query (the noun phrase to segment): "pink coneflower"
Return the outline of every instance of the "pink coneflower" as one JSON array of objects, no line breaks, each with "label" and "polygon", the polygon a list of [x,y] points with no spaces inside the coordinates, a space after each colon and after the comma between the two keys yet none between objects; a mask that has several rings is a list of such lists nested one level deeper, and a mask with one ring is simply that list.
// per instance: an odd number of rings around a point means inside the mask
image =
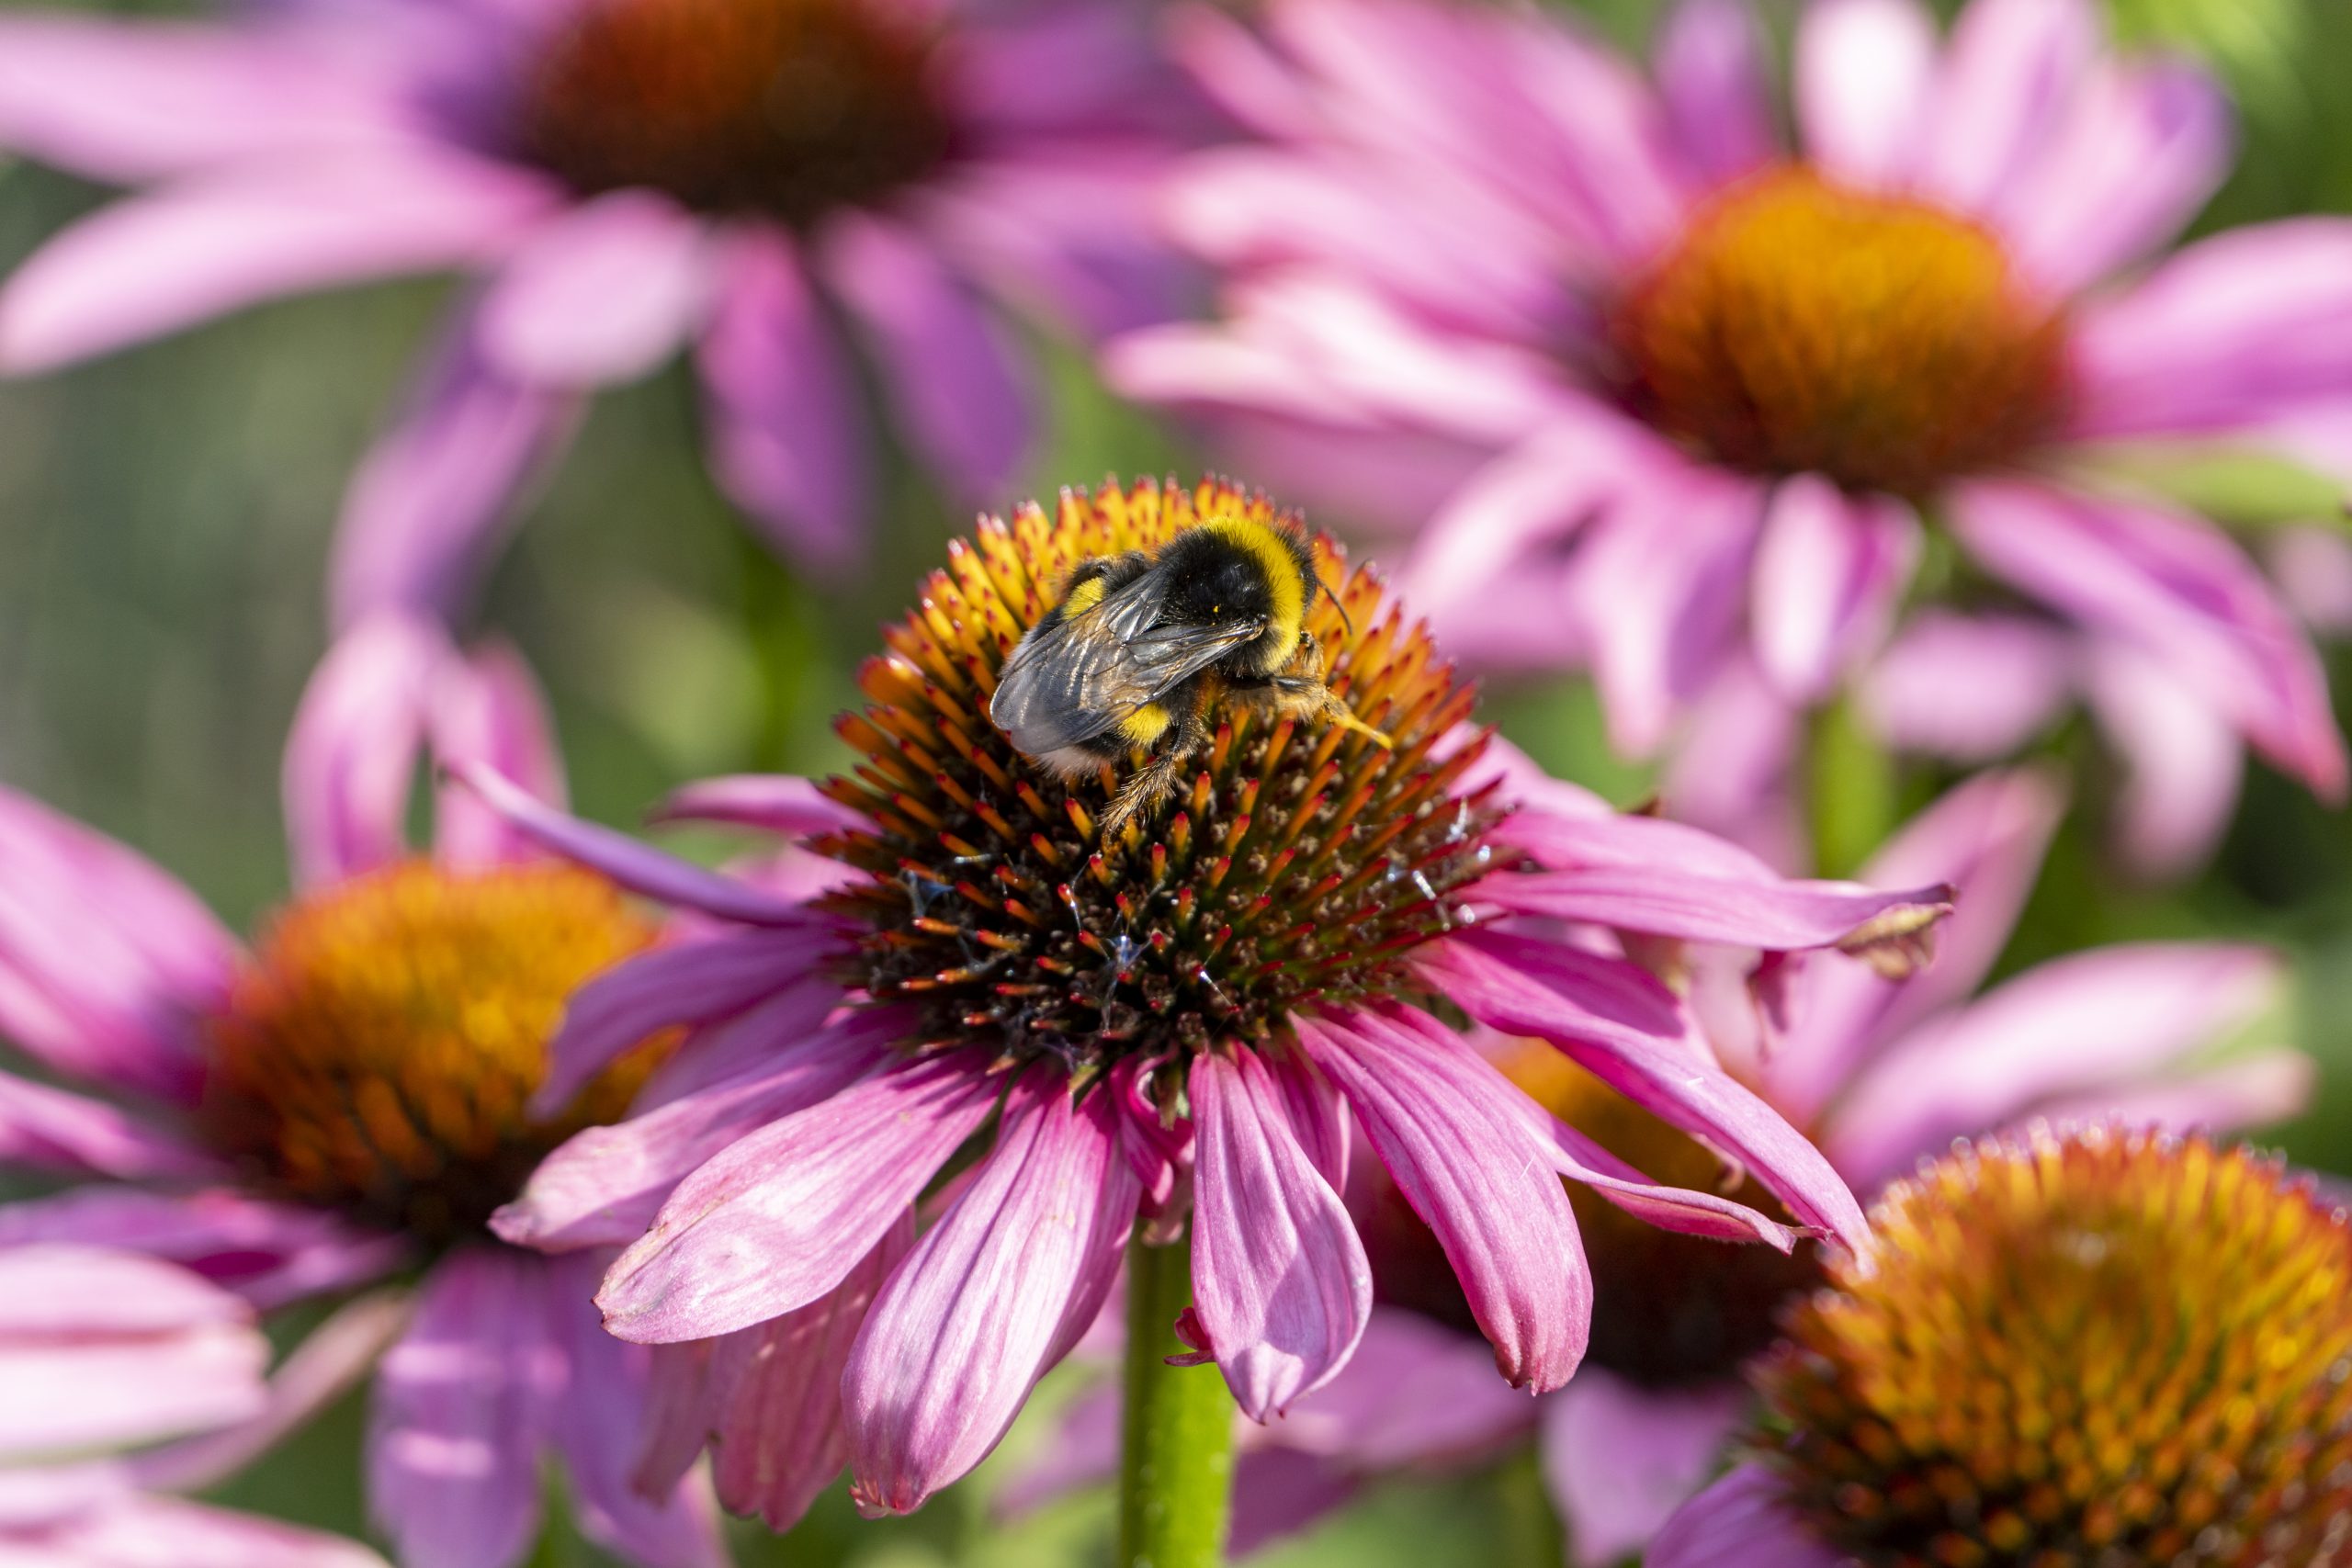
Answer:
[{"label": "pink coneflower", "polygon": [[[1112,776],[1067,784],[1017,753],[985,716],[1001,663],[1080,560],[1157,546],[1193,525],[1274,516],[1268,503],[1212,481],[1192,491],[1147,484],[1025,509],[961,542],[860,678],[873,705],[837,727],[860,756],[853,778],[724,780],[688,790],[671,810],[797,835],[803,898],[707,872],[538,807],[481,768],[466,775],[522,826],[623,883],[720,922],[718,935],[628,963],[576,998],[557,1051],[559,1085],[655,1024],[703,1025],[677,1060],[712,1087],[575,1139],[547,1161],[496,1225],[508,1239],[547,1247],[628,1243],[597,1298],[615,1334],[659,1345],[704,1340],[690,1367],[741,1353],[780,1391],[767,1412],[693,1407],[749,1473],[763,1452],[850,1458],[859,1501],[875,1512],[907,1511],[978,1463],[1101,1307],[1139,1214],[1162,1239],[1189,1222],[1193,1294],[1182,1328],[1251,1418],[1274,1417],[1347,1364],[1372,1306],[1366,1255],[1341,1201],[1351,1110],[1407,1199],[1435,1231],[1504,1378],[1538,1392],[1564,1383],[1584,1354],[1593,1296],[1562,1172],[1657,1224],[1787,1247],[1803,1230],[1845,1235],[1857,1211],[1822,1157],[1710,1057],[1676,996],[1634,953],[1670,971],[1687,942],[1765,949],[1758,983],[1781,984],[1796,951],[1838,946],[1900,968],[1945,907],[1939,886],[1893,892],[1782,880],[1737,850],[1674,824],[1616,815],[1585,793],[1516,769],[1469,722],[1475,697],[1371,575],[1357,570],[1311,607],[1338,694],[1394,750],[1337,728],[1224,715],[1193,777],[1154,818],[1101,834]],[[1794,1226],[1712,1193],[1663,1188],[1544,1115],[1430,1008],[1442,1001],[1474,1017],[1510,1016],[1675,1124],[1744,1161]],[[929,1229],[912,1238],[910,1212],[976,1136]],[[846,1280],[873,1300],[854,1337],[824,1302]],[[822,1473],[760,1505],[787,1517]]]},{"label": "pink coneflower", "polygon": [[510,653],[465,658],[417,624],[373,619],[346,634],[311,683],[288,750],[287,805],[300,891],[244,951],[187,892],[131,852],[17,795],[0,793],[0,1033],[42,1069],[44,1079],[0,1074],[0,1158],[62,1183],[51,1195],[0,1206],[0,1254],[62,1240],[103,1244],[186,1264],[264,1309],[419,1269],[410,1319],[377,1368],[367,1470],[372,1511],[409,1568],[503,1568],[525,1558],[537,1535],[544,1460],[559,1460],[586,1533],[649,1568],[701,1568],[722,1561],[712,1513],[696,1486],[650,1502],[633,1486],[647,1393],[643,1353],[603,1335],[589,1304],[599,1259],[551,1259],[501,1245],[482,1228],[543,1153],[585,1124],[618,1115],[656,1066],[662,1043],[632,1042],[609,1068],[542,1116],[526,1106],[546,1072],[547,1043],[570,990],[658,935],[610,883],[528,849],[469,795],[444,795],[433,858],[412,857],[401,837],[420,745],[447,762],[481,760],[554,799],[561,787],[530,678]]},{"label": "pink coneflower", "polygon": [[[209,1485],[257,1432],[308,1415],[340,1388],[342,1378],[311,1348],[288,1361],[275,1390],[263,1379],[270,1352],[249,1302],[188,1270],[145,1256],[61,1242],[0,1249],[0,1560],[16,1568],[105,1568],[139,1563],[171,1563],[175,1568],[382,1568],[379,1557],[353,1541],[262,1517],[184,1501],[173,1495]],[[349,1348],[379,1342],[387,1315],[383,1303],[359,1303],[319,1332],[326,1360],[347,1362]]]},{"label": "pink coneflower", "polygon": [[[1589,668],[1623,750],[1651,753],[1713,687],[1740,679],[1790,708],[1822,702],[1883,641],[1928,550],[1935,592],[1967,603],[2006,595],[2049,633],[2041,644],[2006,647],[2007,679],[2083,683],[2135,759],[2222,773],[2225,811],[2242,742],[2333,798],[2346,771],[2316,656],[2260,570],[2223,531],[2133,479],[2128,456],[2222,442],[2352,470],[2338,400],[2352,385],[2352,224],[2312,218],[2222,233],[2135,272],[2200,206],[2229,162],[2226,107],[2195,70],[2108,54],[2091,0],[1974,0],[1944,43],[1917,0],[1815,0],[1795,33],[1792,146],[1781,139],[1759,26],[1738,0],[1691,0],[1667,21],[1647,78],[1552,15],[1420,0],[1275,0],[1266,42],[1203,10],[1185,37],[1196,76],[1271,144],[1201,154],[1175,192],[1177,231],[1228,277],[1223,321],[1147,330],[1112,346],[1108,366],[1125,390],[1202,412],[1259,461],[1353,487],[1347,500],[1418,518],[1442,496],[1404,580],[1461,656],[1487,663]],[[1948,656],[1948,686],[1996,686]]]},{"label": "pink coneflower", "polygon": [[436,607],[461,594],[517,491],[568,437],[579,392],[640,376],[691,345],[703,388],[712,473],[780,547],[818,567],[854,559],[867,501],[865,392],[842,325],[865,344],[906,446],[961,498],[994,493],[1012,478],[1032,430],[1028,367],[993,300],[1093,333],[1161,314],[1174,278],[1136,207],[1182,94],[1153,75],[1140,10],[1123,4],[867,0],[568,0],[546,4],[296,1],[207,26],[16,15],[0,27],[0,144],[97,179],[152,187],[55,238],[0,291],[0,363],[18,372],[62,365],[285,293],[445,267],[475,275],[432,364],[348,492],[334,587],[341,616],[387,603]]},{"label": "pink coneflower", "polygon": [[1750,1435],[1757,1455],[1693,1500],[1661,1534],[1645,1560],[1649,1568],[1830,1568],[1854,1562],[1904,1568],[1964,1563],[2108,1562],[2328,1568],[2352,1559],[2352,1232],[2342,1206],[2274,1161],[2204,1140],[2097,1127],[1977,1142],[1894,1186],[1872,1210],[1874,1237],[1791,1314],[1787,1341],[1756,1374],[1770,1420]]},{"label": "pink coneflower", "polygon": [[[2217,1050],[2278,1004],[2278,963],[2261,950],[2206,942],[2109,946],[2052,961],[1972,998],[2009,937],[2064,803],[2047,777],[2023,772],[1984,775],[1952,792],[1889,843],[1863,878],[1886,886],[1943,879],[1959,889],[1933,967],[1899,987],[1850,964],[1809,967],[1785,1000],[1790,1021],[1768,1042],[1756,1041],[1743,999],[1718,1013],[1725,1066],[1822,1147],[1855,1191],[1868,1193],[1955,1138],[2045,1117],[2120,1116],[2143,1123],[2231,1129],[2294,1114],[2311,1089],[2311,1062],[2285,1048]],[[1596,1281],[1596,1314],[1588,1358],[1576,1381],[1537,1407],[1466,1398],[1457,1385],[1475,1342],[1437,1324],[1464,1327],[1459,1301],[1418,1223],[1380,1183],[1363,1184],[1354,1200],[1373,1262],[1383,1355],[1368,1367],[1351,1366],[1242,1460],[1239,1485],[1265,1532],[1298,1528],[1380,1471],[1475,1460],[1537,1429],[1549,1488],[1578,1568],[1600,1568],[1635,1551],[1709,1478],[1750,1405],[1736,1379],[1741,1363],[1770,1343],[1779,1312],[1820,1276],[1812,1255],[1712,1247],[1629,1224],[1572,1194]],[[1660,1179],[1703,1184],[1719,1159],[1541,1046],[1498,1038],[1487,1048],[1505,1073],[1563,1120]],[[1055,1486],[1099,1477],[1081,1462],[1087,1444],[1057,1443]],[[1445,1421],[1416,1410],[1429,1387],[1444,1388]],[[1278,1480],[1251,1476],[1272,1461]]]}]

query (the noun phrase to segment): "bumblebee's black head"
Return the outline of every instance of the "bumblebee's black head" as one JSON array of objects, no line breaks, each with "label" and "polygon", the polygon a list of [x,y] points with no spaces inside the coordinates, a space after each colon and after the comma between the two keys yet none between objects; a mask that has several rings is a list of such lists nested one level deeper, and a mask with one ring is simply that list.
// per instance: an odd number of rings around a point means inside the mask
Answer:
[{"label": "bumblebee's black head", "polygon": [[1254,621],[1262,624],[1263,631],[1227,658],[1236,669],[1268,674],[1286,661],[1297,645],[1314,590],[1312,557],[1303,540],[1250,520],[1226,520],[1188,530],[1170,543],[1160,559],[1169,579],[1166,619],[1190,625],[1228,626]]}]

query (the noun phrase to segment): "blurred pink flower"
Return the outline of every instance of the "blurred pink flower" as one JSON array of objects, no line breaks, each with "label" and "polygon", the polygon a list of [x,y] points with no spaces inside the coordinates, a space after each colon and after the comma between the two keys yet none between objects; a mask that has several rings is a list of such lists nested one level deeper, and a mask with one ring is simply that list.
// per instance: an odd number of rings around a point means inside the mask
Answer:
[{"label": "blurred pink flower", "polygon": [[[725,1559],[700,1485],[650,1502],[633,1484],[648,1397],[644,1353],[604,1335],[589,1304],[599,1259],[550,1259],[499,1244],[481,1225],[543,1150],[596,1113],[618,1114],[646,1063],[537,1122],[523,1111],[571,975],[644,946],[654,932],[608,885],[541,858],[463,791],[441,795],[435,860],[412,860],[402,838],[418,753],[494,765],[552,799],[563,787],[533,682],[504,649],[463,657],[427,624],[378,616],[344,636],[311,683],[286,754],[286,807],[300,892],[248,953],[187,890],[124,847],[11,792],[0,791],[0,1036],[38,1065],[40,1077],[0,1071],[0,1163],[62,1184],[51,1194],[0,1205],[0,1265],[62,1241],[100,1244],[185,1265],[264,1311],[424,1267],[404,1326],[390,1344],[313,1336],[318,1355],[377,1368],[367,1467],[371,1508],[408,1568],[500,1568],[523,1561],[537,1537],[544,1454],[560,1461],[584,1531],[646,1568],[709,1568]],[[262,1445],[252,1434],[206,1461],[218,1471]]]},{"label": "blurred pink flower", "polygon": [[[1739,0],[1689,0],[1667,20],[1646,76],[1553,14],[1418,0],[1272,0],[1264,40],[1205,8],[1189,15],[1182,47],[1198,79],[1264,141],[1195,155],[1170,201],[1176,233],[1226,276],[1222,320],[1143,329],[1106,350],[1115,386],[1197,414],[1258,472],[1366,516],[1424,526],[1402,581],[1460,654],[1488,665],[1589,668],[1622,750],[1650,754],[1726,681],[1794,710],[1822,701],[1879,649],[1914,583],[1928,519],[1971,573],[2021,602],[2037,637],[2003,648],[1999,669],[2033,691],[2084,691],[2137,763],[2145,798],[2128,803],[2152,864],[2210,840],[2233,799],[2241,743],[2336,798],[2346,769],[2318,660],[2280,596],[2227,534],[2132,479],[2130,457],[2154,447],[2263,449],[2352,477],[2352,222],[2314,217],[2222,233],[2137,271],[2197,211],[2228,167],[2230,118],[2219,93],[2194,69],[2109,54],[2092,0],[1973,0],[1943,42],[1918,0],[1815,0],[1799,17],[1793,62],[1794,150],[1782,143],[1761,28]],[[1901,741],[1952,717],[1898,682],[1873,690]],[[2009,694],[1948,650],[1935,668],[1977,706]],[[1753,746],[1763,720],[1747,698],[1717,705]]]},{"label": "blurred pink flower", "polygon": [[0,1249],[0,1560],[16,1568],[110,1568],[119,1564],[171,1562],[176,1568],[382,1568],[375,1553],[342,1538],[174,1497],[219,1480],[259,1430],[276,1430],[308,1416],[347,1383],[355,1351],[379,1345],[392,1314],[384,1302],[360,1303],[323,1326],[271,1384],[264,1380],[270,1351],[248,1302],[184,1269],[131,1253],[61,1242]]},{"label": "blurred pink flower", "polygon": [[[1765,1042],[1743,997],[1716,1012],[1725,1065],[1794,1125],[1808,1130],[1856,1192],[1869,1194],[1958,1138],[2043,1118],[2063,1122],[2112,1115],[2135,1124],[2230,1129],[2280,1119],[2300,1110],[2312,1087],[2312,1064],[2288,1048],[2211,1052],[2277,1003],[2283,978],[2277,959],[2260,949],[2213,942],[2153,942],[2100,948],[2044,963],[1972,998],[2001,951],[2032,884],[2063,803],[2047,777],[2030,771],[1985,774],[1954,790],[1887,845],[1864,879],[1885,886],[1946,879],[1959,890],[1934,965],[1901,987],[1849,964],[1808,967],[1784,999],[1790,1023]],[[1476,1460],[1537,1429],[1550,1493],[1569,1529],[1572,1563],[1600,1568],[1634,1551],[1712,1476],[1751,1405],[1736,1374],[1750,1345],[1726,1323],[1769,1327],[1779,1299],[1695,1247],[1666,1266],[1701,1311],[1680,1313],[1663,1281],[1611,1273],[1610,1248],[1594,1242],[1598,1314],[1592,1355],[1572,1382],[1538,1406],[1475,1398],[1459,1382],[1476,1343],[1395,1305],[1376,1308],[1365,1339],[1386,1353],[1351,1366],[1260,1438],[1240,1467],[1240,1495],[1261,1502],[1249,1517],[1267,1537],[1304,1526],[1380,1471]],[[1015,1490],[1021,1503],[1108,1473],[1060,1432]],[[1108,1387],[1073,1414],[1078,1422],[1104,1420],[1091,1404],[1107,1400],[1114,1425],[1118,1391]],[[1611,1364],[1638,1335],[1644,1366]],[[1268,1450],[1286,1451],[1271,1476],[1252,1477]],[[1374,1248],[1383,1300],[1391,1284]],[[1606,1332],[1612,1301],[1623,1334]]]},{"label": "blurred pink flower", "polygon": [[474,276],[410,400],[357,473],[345,500],[333,591],[342,622],[374,607],[441,608],[463,597],[517,500],[571,437],[580,392],[644,376],[689,345],[696,357],[713,475],[778,547],[814,569],[854,562],[870,501],[865,391],[842,324],[865,344],[906,446],[964,501],[997,494],[1012,478],[1031,438],[1035,392],[1022,350],[991,300],[1089,334],[1150,321],[1173,306],[1179,279],[1141,205],[1170,127],[1190,117],[1182,85],[1156,78],[1139,6],[1055,0],[292,0],[204,25],[17,13],[0,20],[0,145],[96,179],[149,187],[55,237],[0,291],[0,366],[20,373],[66,364],[270,298],[395,275],[453,268]]},{"label": "blurred pink flower", "polygon": [[[1243,727],[1205,757],[1184,805],[1148,834],[1099,835],[1100,787],[1065,783],[1021,756],[981,716],[999,665],[1075,560],[1156,544],[1195,517],[1193,496],[1145,484],[1130,494],[1064,492],[1058,521],[1033,509],[958,546],[862,678],[874,706],[841,720],[863,780],[727,779],[687,789],[664,815],[757,826],[798,840],[791,889],[707,871],[543,807],[481,766],[461,774],[545,845],[712,922],[710,938],[632,960],[579,994],[556,1048],[559,1088],[653,1025],[694,1026],[675,1065],[702,1086],[558,1149],[494,1224],[510,1241],[554,1249],[627,1243],[597,1300],[614,1334],[680,1349],[683,1453],[715,1431],[723,1500],[787,1520],[847,1456],[865,1508],[904,1513],[973,1468],[1098,1313],[1139,1215],[1164,1235],[1190,1221],[1194,1303],[1179,1331],[1222,1371],[1243,1414],[1271,1419],[1349,1363],[1372,1306],[1365,1250],[1341,1202],[1351,1109],[1397,1185],[1438,1235],[1504,1380],[1536,1392],[1559,1387],[1582,1358],[1593,1298],[1562,1173],[1657,1226],[1791,1248],[1801,1233],[1716,1194],[1661,1186],[1551,1120],[1422,1003],[1442,998],[1474,1018],[1506,1018],[1748,1166],[1804,1231],[1847,1235],[1856,1209],[1820,1156],[1710,1059],[1674,994],[1628,952],[1667,959],[1690,942],[1792,952],[1837,946],[1900,964],[1944,909],[1939,886],[1889,892],[1779,879],[1751,857],[1685,827],[1617,814],[1468,730],[1472,695],[1363,571],[1315,612],[1314,633],[1396,750]],[[937,1195],[938,1219],[916,1238],[910,1211],[968,1140],[992,1128],[987,1148]],[[873,1299],[859,1325],[824,1305],[841,1289]],[[1200,514],[1264,503],[1204,484]],[[725,1370],[749,1364],[774,1393],[748,1393]],[[728,1496],[729,1467],[769,1485]]]}]

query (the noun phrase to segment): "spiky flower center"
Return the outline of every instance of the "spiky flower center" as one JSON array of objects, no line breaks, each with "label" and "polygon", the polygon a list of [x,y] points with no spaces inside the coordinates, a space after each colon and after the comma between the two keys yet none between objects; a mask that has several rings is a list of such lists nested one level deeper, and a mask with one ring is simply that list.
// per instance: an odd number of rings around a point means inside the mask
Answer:
[{"label": "spiky flower center", "polygon": [[914,23],[869,0],[590,0],[552,37],[527,87],[521,110],[522,151],[584,195],[639,186],[663,191],[697,211],[763,215],[802,226],[842,206],[861,205],[922,177],[947,155],[952,138],[933,79],[933,39]]},{"label": "spiky flower center", "polygon": [[[1589,1359],[1645,1386],[1667,1388],[1719,1382],[1774,1339],[1778,1310],[1789,1297],[1817,1283],[1821,1276],[1815,1247],[1807,1242],[1787,1256],[1769,1247],[1731,1245],[1662,1230],[1612,1206],[1578,1183],[1567,1184],[1597,1286]],[[1499,1063],[1508,1077],[1551,1111],[1659,1183],[1700,1190],[1724,1190],[1724,1158],[1619,1094],[1547,1043],[1530,1042]],[[1789,1224],[1785,1210],[1751,1177],[1745,1176],[1725,1195]]]},{"label": "spiky flower center", "polygon": [[602,877],[553,863],[465,874],[414,861],[333,886],[284,910],[209,1028],[209,1056],[201,1114],[213,1145],[234,1161],[259,1190],[332,1208],[438,1246],[480,1227],[548,1152],[580,1127],[618,1119],[653,1063],[658,1046],[639,1047],[597,1079],[555,1121],[537,1122],[525,1107],[545,1075],[548,1045],[570,993],[604,968],[647,947],[655,932]]},{"label": "spiky flower center", "polygon": [[2056,427],[2065,394],[2063,320],[2020,286],[1997,239],[1975,224],[1924,203],[1846,190],[1801,167],[1765,175],[1728,191],[1694,219],[1676,247],[1625,295],[1614,315],[1614,337],[1635,412],[1720,463],[1762,473],[1821,472],[1849,487],[1921,495],[1949,478],[2010,460]]},{"label": "spiky flower center", "polygon": [[1269,502],[1212,481],[1189,491],[1146,483],[1063,495],[1052,517],[1033,504],[951,545],[948,569],[930,576],[917,611],[885,633],[888,649],[859,674],[872,705],[837,726],[863,761],[828,791],[879,825],[813,844],[867,874],[830,900],[868,931],[850,978],[875,997],[918,1006],[923,1049],[969,1044],[1014,1061],[1050,1054],[1082,1070],[1132,1054],[1189,1053],[1222,1041],[1269,1041],[1300,1006],[1411,991],[1404,955],[1464,917],[1452,897],[1498,859],[1480,840],[1496,809],[1453,787],[1484,746],[1477,740],[1440,761],[1431,749],[1469,716],[1474,696],[1363,570],[1342,576],[1327,541],[1318,541],[1321,572],[1348,615],[1319,597],[1306,623],[1325,651],[1330,685],[1359,718],[1394,738],[1393,751],[1334,726],[1226,707],[1173,797],[1105,841],[1098,825],[1118,781],[1114,770],[1068,784],[1016,751],[987,716],[999,670],[1023,633],[1055,604],[1072,569],[1089,558],[1158,547],[1199,521],[1227,514],[1274,520]]},{"label": "spiky flower center", "polygon": [[2352,1545],[2352,1227],[2273,1162],[2203,1142],[2096,1130],[1977,1145],[1890,1190],[1872,1216],[1876,1241],[1869,1258],[1833,1265],[1830,1285],[1791,1314],[1790,1345],[1763,1366],[1758,1381],[1771,1413],[1794,1434],[1776,1458],[1799,1507],[1824,1540],[1876,1568],[1962,1568],[1974,1564],[2318,1565],[2344,1561]]}]

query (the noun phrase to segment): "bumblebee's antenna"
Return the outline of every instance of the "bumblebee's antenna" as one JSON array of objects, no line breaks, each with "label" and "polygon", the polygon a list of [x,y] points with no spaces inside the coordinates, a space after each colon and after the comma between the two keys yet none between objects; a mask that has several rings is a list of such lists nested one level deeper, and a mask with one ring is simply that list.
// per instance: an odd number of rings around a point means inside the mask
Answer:
[{"label": "bumblebee's antenna", "polygon": [[1323,583],[1319,577],[1314,578],[1315,585],[1333,605],[1336,613],[1340,615],[1344,627],[1351,639],[1354,635],[1352,624],[1339,595]]}]

